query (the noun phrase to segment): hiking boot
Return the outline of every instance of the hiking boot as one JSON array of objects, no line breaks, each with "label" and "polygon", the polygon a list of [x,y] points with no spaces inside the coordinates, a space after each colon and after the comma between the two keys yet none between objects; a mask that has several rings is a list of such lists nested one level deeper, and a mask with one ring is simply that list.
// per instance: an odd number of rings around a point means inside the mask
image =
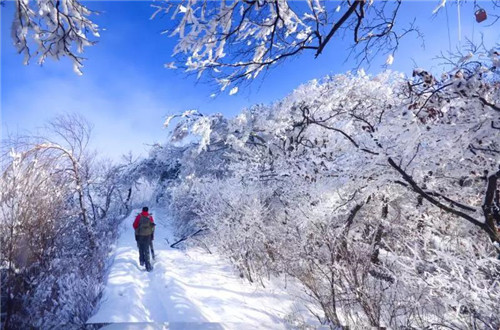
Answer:
[{"label": "hiking boot", "polygon": [[146,269],[149,273],[150,272],[153,270],[153,266],[148,262],[146,264]]}]

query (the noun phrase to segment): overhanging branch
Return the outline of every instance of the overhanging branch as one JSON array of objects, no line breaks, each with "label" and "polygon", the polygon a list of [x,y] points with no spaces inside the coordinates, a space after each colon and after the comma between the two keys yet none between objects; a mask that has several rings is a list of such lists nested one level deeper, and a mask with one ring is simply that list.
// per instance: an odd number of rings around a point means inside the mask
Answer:
[{"label": "overhanging branch", "polygon": [[[442,210],[457,216],[468,221],[469,222],[485,231],[493,242],[497,242],[500,243],[500,236],[497,232],[495,224],[493,222],[493,215],[486,212],[484,212],[486,220],[484,223],[477,220],[471,216],[465,213],[443,204],[424,191],[413,179],[410,175],[409,175],[389,157],[388,160],[389,164],[398,172],[414,191],[434,205]],[[500,170],[494,175],[490,176],[488,184],[488,188],[483,209],[484,210],[490,209],[493,202],[493,195],[487,193],[495,190],[498,177],[500,177]]]},{"label": "overhanging branch", "polygon": [[410,185],[412,189],[434,205],[445,211],[453,214],[460,217],[481,228],[484,230],[485,224],[475,219],[469,215],[460,211],[454,209],[448,206],[443,204],[431,196],[422,189],[418,185],[413,179],[410,175],[409,175],[394,162],[392,158],[389,157],[388,160],[389,164],[398,172],[402,175],[403,179]]}]

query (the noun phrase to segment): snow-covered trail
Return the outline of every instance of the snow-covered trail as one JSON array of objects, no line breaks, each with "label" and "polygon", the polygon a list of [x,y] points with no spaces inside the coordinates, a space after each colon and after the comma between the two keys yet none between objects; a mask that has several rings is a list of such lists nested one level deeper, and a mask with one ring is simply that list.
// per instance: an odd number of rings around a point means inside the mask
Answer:
[{"label": "snow-covered trail", "polygon": [[111,267],[101,301],[94,314],[86,323],[112,323],[105,328],[129,328],[129,329],[164,326],[168,325],[169,329],[194,328],[207,329],[254,329],[258,328],[275,329],[282,329],[286,327],[283,320],[286,316],[299,308],[292,297],[283,290],[275,288],[267,288],[251,285],[235,274],[232,267],[217,256],[209,254],[199,249],[178,250],[170,248],[167,239],[171,244],[174,240],[172,236],[167,214],[160,210],[153,210],[153,215],[157,224],[154,243],[156,258],[153,271],[149,273],[139,266],[138,253],[132,226],[133,219],[139,211],[135,212],[121,223],[120,236],[114,251],[114,261]]}]

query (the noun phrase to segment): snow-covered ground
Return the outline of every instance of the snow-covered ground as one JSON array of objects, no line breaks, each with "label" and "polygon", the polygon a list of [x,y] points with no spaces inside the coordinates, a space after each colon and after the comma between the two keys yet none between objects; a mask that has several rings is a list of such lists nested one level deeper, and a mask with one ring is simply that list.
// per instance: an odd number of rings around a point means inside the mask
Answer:
[{"label": "snow-covered ground", "polygon": [[154,270],[149,273],[139,266],[137,248],[132,223],[137,211],[121,223],[120,236],[114,251],[114,260],[109,273],[103,296],[94,314],[86,323],[111,323],[105,329],[154,329],[168,327],[172,329],[254,329],[258,328],[275,329],[282,329],[290,326],[283,320],[291,315],[303,314],[303,308],[296,298],[282,289],[272,285],[262,286],[252,285],[238,276],[230,265],[218,256],[196,248],[189,248],[185,250],[172,249],[169,245],[174,242],[168,216],[161,210],[152,210],[157,224],[155,235],[154,246],[157,257],[154,263]]}]

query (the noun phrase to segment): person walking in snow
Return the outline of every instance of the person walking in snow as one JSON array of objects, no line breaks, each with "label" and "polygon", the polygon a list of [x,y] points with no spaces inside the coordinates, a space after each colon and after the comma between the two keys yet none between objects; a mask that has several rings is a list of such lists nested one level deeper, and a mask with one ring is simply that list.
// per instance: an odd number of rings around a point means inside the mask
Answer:
[{"label": "person walking in snow", "polygon": [[149,252],[151,244],[152,235],[154,230],[155,225],[154,220],[152,216],[148,211],[149,211],[148,207],[143,207],[142,212],[137,215],[133,224],[133,228],[135,229],[135,234],[137,243],[139,250],[139,260],[141,266],[145,265],[147,271],[152,271],[152,266],[150,260]]},{"label": "person walking in snow", "polygon": [[[154,259],[155,261],[155,255],[153,243],[154,238],[154,234],[155,226],[153,226],[153,231],[151,235],[150,246],[151,253],[153,261]],[[137,248],[139,249],[139,245],[137,231],[138,231],[136,228],[135,233],[135,239],[137,244]],[[153,215],[151,214],[150,214],[151,216]]]}]

